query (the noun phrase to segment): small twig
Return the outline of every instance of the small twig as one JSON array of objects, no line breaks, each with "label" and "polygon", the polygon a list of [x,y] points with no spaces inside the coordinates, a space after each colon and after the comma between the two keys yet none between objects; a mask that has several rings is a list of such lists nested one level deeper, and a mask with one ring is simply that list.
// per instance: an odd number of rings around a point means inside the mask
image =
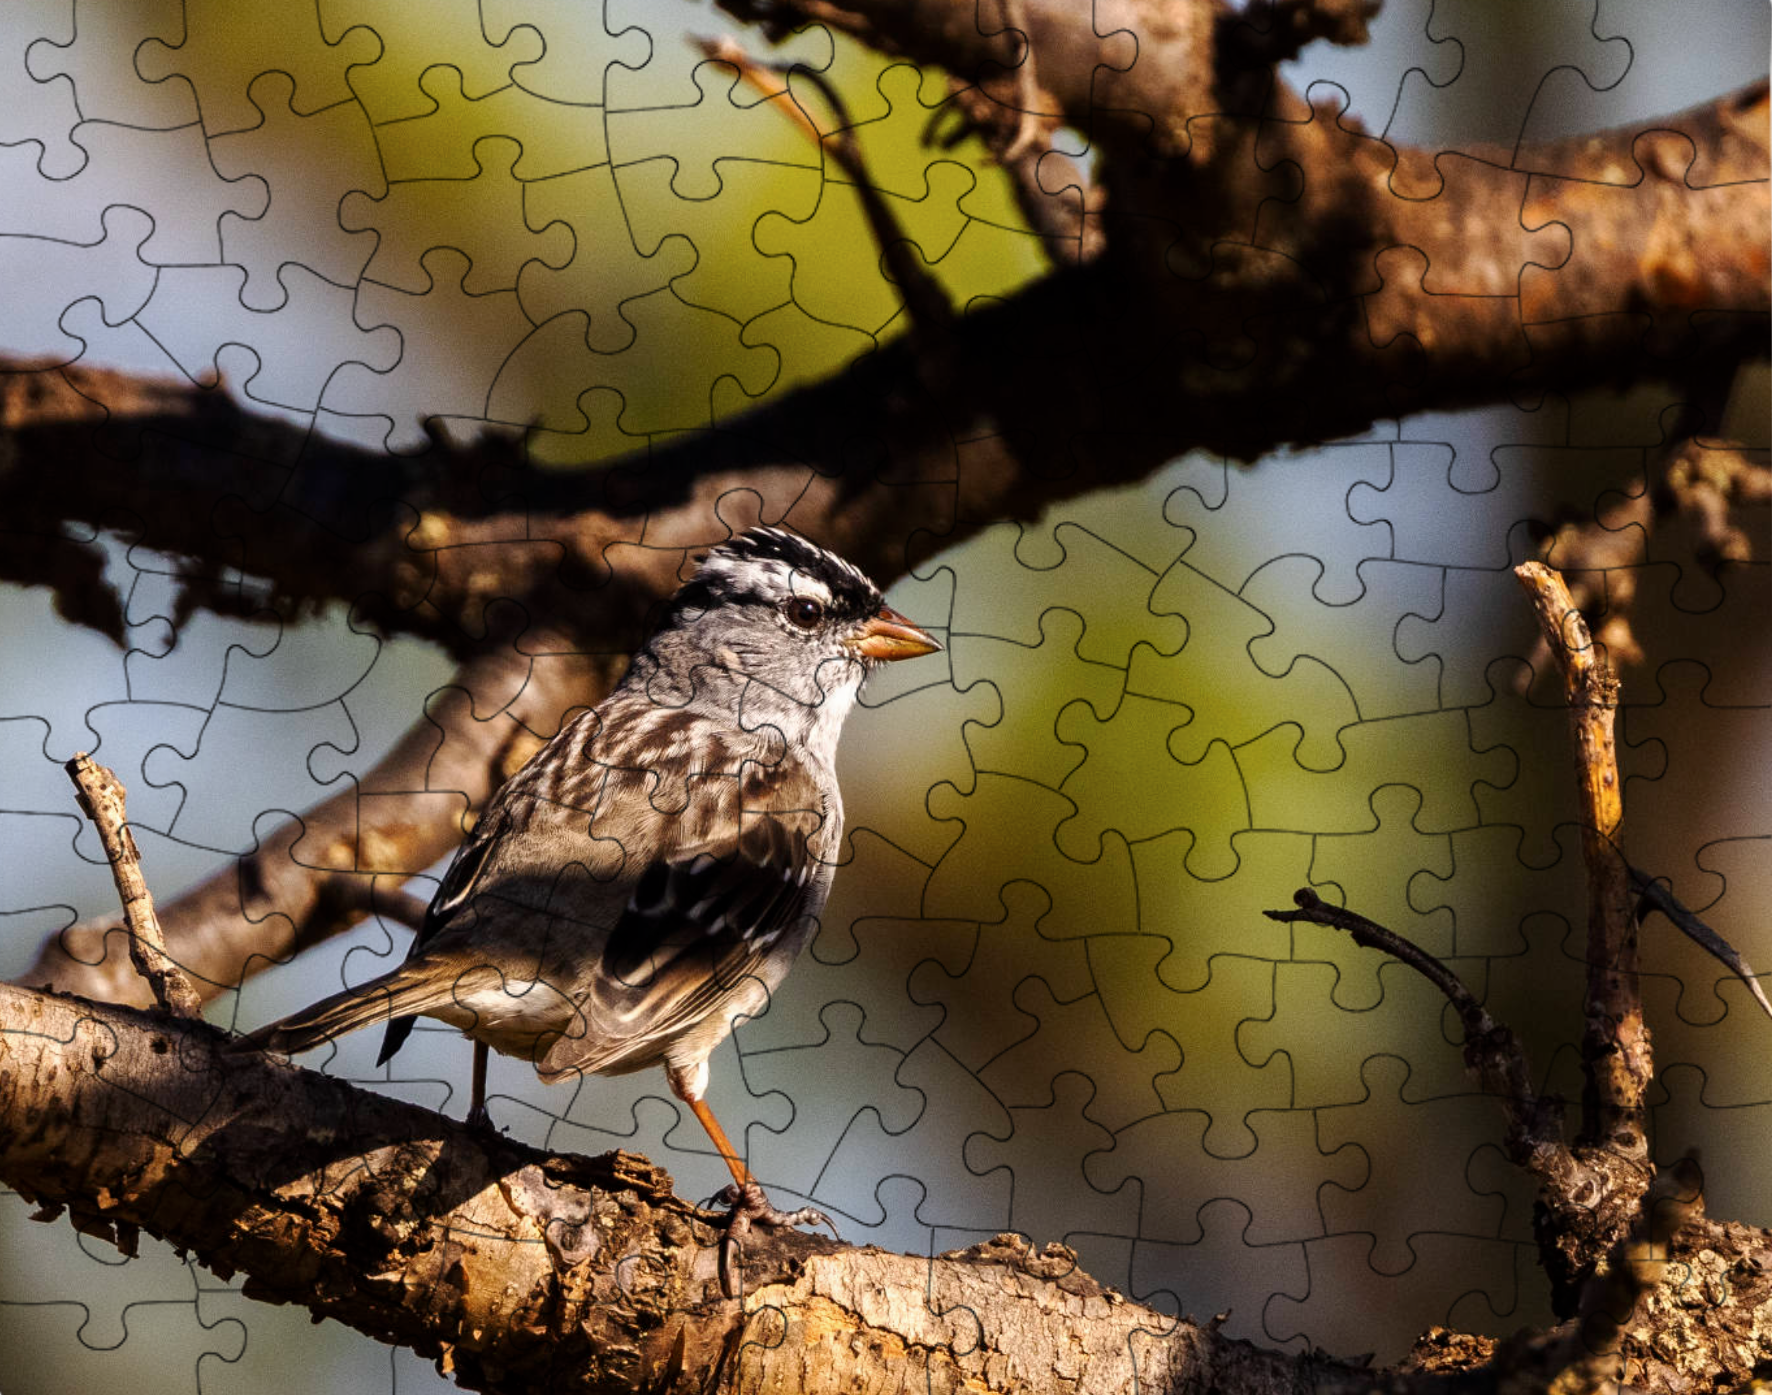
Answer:
[{"label": "small twig", "polygon": [[1629,874],[1616,842],[1623,811],[1614,732],[1619,686],[1603,651],[1597,646],[1561,575],[1540,563],[1527,562],[1513,571],[1533,602],[1540,627],[1563,676],[1583,825],[1582,847],[1587,877],[1587,980],[1582,1051],[1585,1075],[1581,1142],[1591,1144],[1607,1143],[1632,1158],[1645,1156],[1644,1099],[1653,1071],[1649,1032],[1644,1019],[1638,974],[1637,920],[1631,913]]},{"label": "small twig", "polygon": [[1422,974],[1442,992],[1458,1014],[1465,1033],[1464,1058],[1485,1089],[1503,1102],[1514,1128],[1509,1149],[1520,1162],[1535,1148],[1560,1137],[1560,1111],[1556,1101],[1537,1097],[1525,1053],[1511,1029],[1495,1021],[1458,976],[1441,961],[1402,936],[1353,911],[1325,903],[1307,886],[1293,893],[1297,910],[1264,910],[1265,917],[1281,923],[1306,922],[1346,931],[1360,946],[1385,952]]},{"label": "small twig", "polygon": [[954,320],[954,310],[938,281],[928,272],[879,190],[872,184],[845,105],[839,93],[822,74],[801,64],[770,64],[755,59],[731,38],[697,38],[692,40],[709,59],[734,66],[742,80],[771,100],[787,91],[773,80],[779,75],[799,76],[817,88],[837,117],[840,128],[825,136],[788,91],[789,100],[781,109],[808,138],[828,152],[851,183],[884,259],[886,270],[903,295],[913,329],[925,333],[944,331]]},{"label": "small twig", "polygon": [[141,870],[139,851],[126,822],[125,788],[110,769],[99,765],[82,751],[64,766],[76,787],[79,804],[97,830],[116,885],[130,939],[130,955],[135,968],[150,987],[161,1009],[176,1016],[195,1017],[200,1013],[201,998],[184,971],[168,957],[152,898]]},{"label": "small twig", "polygon": [[1739,976],[1767,1015],[1772,1018],[1772,1007],[1745,958],[1725,939],[1679,901],[1668,887],[1627,864],[1628,877],[1639,898],[1633,915],[1640,925],[1651,910],[1659,911],[1686,935]]}]

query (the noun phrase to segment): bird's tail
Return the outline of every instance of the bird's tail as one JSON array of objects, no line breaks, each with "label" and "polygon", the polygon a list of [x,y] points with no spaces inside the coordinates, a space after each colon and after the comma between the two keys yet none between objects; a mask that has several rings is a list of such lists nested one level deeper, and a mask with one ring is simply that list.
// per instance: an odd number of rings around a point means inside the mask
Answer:
[{"label": "bird's tail", "polygon": [[342,991],[229,1043],[234,1051],[268,1051],[286,1054],[299,1054],[369,1024],[389,1018],[407,1018],[453,1002],[456,990],[454,975],[438,973],[435,965],[421,961],[410,961],[368,983]]}]

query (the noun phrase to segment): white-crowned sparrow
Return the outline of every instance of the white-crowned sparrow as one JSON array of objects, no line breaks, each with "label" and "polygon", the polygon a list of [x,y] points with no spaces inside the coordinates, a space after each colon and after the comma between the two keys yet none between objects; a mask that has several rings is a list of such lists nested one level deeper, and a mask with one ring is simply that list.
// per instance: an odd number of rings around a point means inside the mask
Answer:
[{"label": "white-crowned sparrow", "polygon": [[840,733],[870,668],[941,648],[928,634],[885,605],[877,587],[853,565],[789,532],[761,527],[710,550],[609,697],[570,722],[495,794],[446,874],[405,960],[398,968],[251,1033],[240,1046],[295,1053],[389,1017],[378,1064],[399,1050],[420,1014],[457,1026],[476,1042],[470,1118],[483,1124],[486,1048],[532,1060],[542,1080],[665,1066],[671,1088],[697,1115],[734,1176],[733,1200],[751,1221],[807,1223],[823,1216],[774,1213],[704,1100],[709,1056],[740,1018],[760,1012],[814,933],[832,881],[844,821],[834,762]]}]

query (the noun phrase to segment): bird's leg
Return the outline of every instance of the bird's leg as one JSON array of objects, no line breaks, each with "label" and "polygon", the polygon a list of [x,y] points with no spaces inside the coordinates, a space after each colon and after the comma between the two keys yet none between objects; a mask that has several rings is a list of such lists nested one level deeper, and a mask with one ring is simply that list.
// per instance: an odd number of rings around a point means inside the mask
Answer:
[{"label": "bird's leg", "polygon": [[742,1275],[740,1264],[743,1242],[753,1224],[774,1228],[825,1225],[836,1235],[835,1223],[818,1208],[808,1207],[785,1213],[771,1205],[766,1193],[738,1154],[704,1098],[707,1075],[706,1061],[689,1068],[667,1067],[667,1076],[674,1093],[690,1107],[721,1155],[735,1181],[714,1199],[729,1206],[726,1232],[721,1241],[720,1270],[722,1289],[728,1298],[742,1296]]},{"label": "bird's leg", "polygon": [[496,1134],[496,1129],[491,1120],[485,1104],[487,1070],[489,1058],[489,1047],[483,1042],[475,1041],[472,1067],[470,1107],[465,1121],[469,1127]]}]

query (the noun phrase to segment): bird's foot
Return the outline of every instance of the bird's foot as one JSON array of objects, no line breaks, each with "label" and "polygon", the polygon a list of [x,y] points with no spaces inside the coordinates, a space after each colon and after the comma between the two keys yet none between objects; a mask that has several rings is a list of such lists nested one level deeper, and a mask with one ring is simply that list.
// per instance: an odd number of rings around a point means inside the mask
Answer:
[{"label": "bird's foot", "polygon": [[725,1217],[725,1232],[721,1240],[719,1266],[722,1291],[729,1298],[743,1297],[742,1265],[743,1243],[753,1226],[784,1228],[823,1225],[837,1235],[837,1228],[829,1216],[814,1207],[805,1207],[789,1212],[780,1211],[771,1204],[762,1186],[754,1181],[742,1185],[732,1184],[723,1189],[713,1200],[731,1208]]},{"label": "bird's foot", "polygon": [[493,1138],[501,1137],[500,1131],[491,1119],[490,1115],[484,1104],[480,1103],[470,1108],[464,1120],[467,1127]]}]

